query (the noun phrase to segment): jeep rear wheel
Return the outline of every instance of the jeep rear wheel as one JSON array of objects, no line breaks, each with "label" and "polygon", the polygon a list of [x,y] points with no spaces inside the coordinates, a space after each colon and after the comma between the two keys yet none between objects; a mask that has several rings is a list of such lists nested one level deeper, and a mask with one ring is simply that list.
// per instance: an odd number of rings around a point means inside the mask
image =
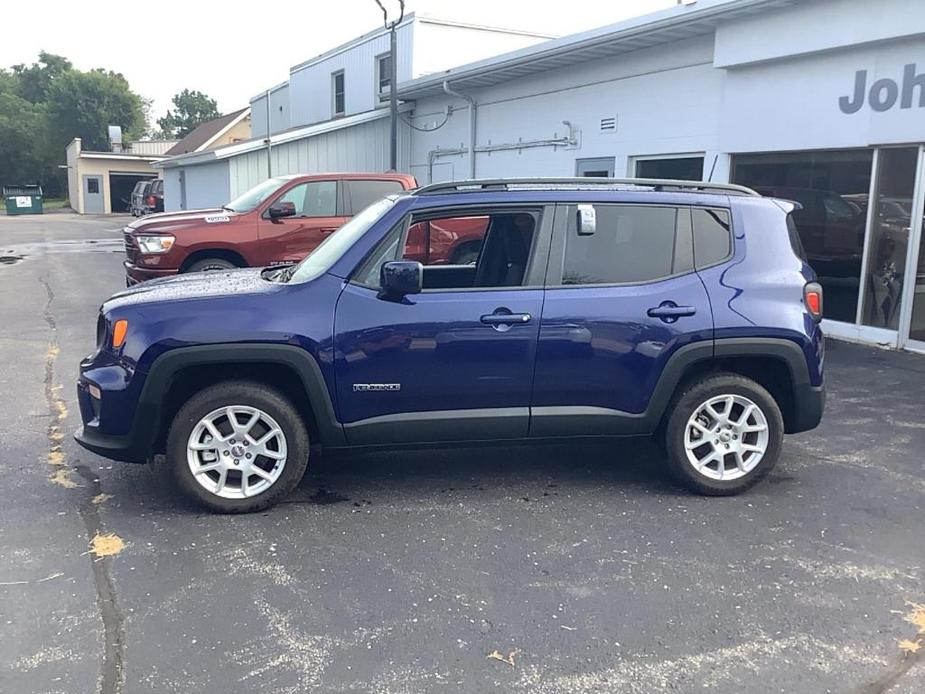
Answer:
[{"label": "jeep rear wheel", "polygon": [[665,446],[671,471],[680,481],[693,490],[706,495],[732,495],[746,490],[770,472],[779,457],[783,435],[783,422],[780,410],[774,398],[759,383],[735,374],[715,374],[692,384],[676,401],[665,429]]},{"label": "jeep rear wheel", "polygon": [[167,445],[168,468],[180,489],[196,501],[214,511],[230,513],[257,511],[271,506],[293,490],[301,479],[307,466],[309,443],[305,425],[294,406],[277,391],[255,382],[231,381],[205,388],[181,407],[171,425]]}]

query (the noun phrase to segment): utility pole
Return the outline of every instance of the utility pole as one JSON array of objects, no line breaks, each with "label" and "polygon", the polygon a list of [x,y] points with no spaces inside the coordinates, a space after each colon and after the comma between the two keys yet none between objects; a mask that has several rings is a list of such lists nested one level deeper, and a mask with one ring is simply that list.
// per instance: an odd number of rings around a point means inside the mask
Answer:
[{"label": "utility pole", "polygon": [[403,20],[405,5],[404,0],[398,0],[399,6],[399,15],[396,21],[389,21],[388,13],[380,0],[374,0],[383,13],[384,25],[390,32],[390,51],[389,55],[390,75],[390,171],[397,171],[398,165],[398,116],[397,81],[397,46],[396,27]]}]

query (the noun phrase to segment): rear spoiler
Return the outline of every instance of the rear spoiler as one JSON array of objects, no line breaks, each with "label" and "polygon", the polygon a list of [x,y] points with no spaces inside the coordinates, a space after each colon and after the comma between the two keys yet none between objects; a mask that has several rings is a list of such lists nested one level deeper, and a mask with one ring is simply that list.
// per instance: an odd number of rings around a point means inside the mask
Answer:
[{"label": "rear spoiler", "polygon": [[770,200],[787,214],[790,214],[796,211],[803,209],[803,205],[796,201],[780,198],[766,198]]}]

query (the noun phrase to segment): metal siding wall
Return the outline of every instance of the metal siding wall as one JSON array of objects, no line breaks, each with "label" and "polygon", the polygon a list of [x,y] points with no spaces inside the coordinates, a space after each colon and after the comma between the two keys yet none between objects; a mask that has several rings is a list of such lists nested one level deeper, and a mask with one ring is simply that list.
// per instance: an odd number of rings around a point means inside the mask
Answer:
[{"label": "metal siding wall", "polygon": [[[300,140],[277,145],[272,148],[273,175],[324,173],[329,172],[382,172],[388,169],[388,119],[386,118]],[[266,150],[258,150],[227,159],[230,173],[231,197],[238,195],[267,179]]]},{"label": "metal siding wall", "polygon": [[251,116],[251,137],[265,137],[267,133],[266,102],[266,95],[250,100]]},{"label": "metal siding wall", "polygon": [[[578,147],[547,147],[476,154],[478,177],[509,176],[574,176],[576,158],[616,157],[616,175],[626,175],[628,157],[661,154],[716,151],[719,138],[719,118],[723,102],[724,72],[711,67],[712,39],[693,39],[675,43],[670,52],[661,47],[637,51],[620,57],[552,71],[472,93],[478,103],[478,147],[567,136],[566,119],[580,131]],[[456,109],[445,126],[431,133],[413,132],[410,168],[422,183],[427,182],[428,154],[435,149],[466,148],[469,139],[467,110],[464,103],[437,96],[417,102],[414,123],[426,128],[442,121],[444,108],[450,103]],[[434,179],[465,178],[469,175],[467,153],[437,158]],[[619,127],[614,135],[600,132],[600,119],[616,115]]]},{"label": "metal siding wall", "polygon": [[[371,39],[301,70],[291,73],[289,92],[290,114],[290,127],[307,125],[329,120],[332,116],[332,95],[331,74],[342,69],[345,75],[345,103],[346,115],[370,111],[378,106],[375,91],[376,68],[375,57],[389,51],[389,36],[385,34]],[[398,74],[399,82],[409,79],[411,75],[412,45],[411,22],[398,28]]]},{"label": "metal siding wall", "polygon": [[187,209],[213,208],[222,206],[230,200],[230,191],[229,168],[227,160],[212,163],[185,167]]}]

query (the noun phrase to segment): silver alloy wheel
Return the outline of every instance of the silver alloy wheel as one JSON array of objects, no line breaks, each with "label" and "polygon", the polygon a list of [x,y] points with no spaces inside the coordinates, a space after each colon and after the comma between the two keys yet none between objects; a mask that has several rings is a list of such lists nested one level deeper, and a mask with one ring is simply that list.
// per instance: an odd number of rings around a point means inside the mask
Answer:
[{"label": "silver alloy wheel", "polygon": [[731,481],[745,476],[758,465],[766,452],[769,440],[768,420],[760,407],[748,398],[737,394],[726,394],[712,397],[700,405],[689,418],[685,428],[684,443],[687,459],[697,473],[714,480]]},{"label": "silver alloy wheel", "polygon": [[199,485],[214,495],[229,499],[240,499],[254,497],[269,489],[277,480],[285,467],[287,456],[286,437],[278,423],[266,412],[252,406],[234,405],[217,409],[204,416],[193,428],[187,443],[187,460],[191,473]]}]

